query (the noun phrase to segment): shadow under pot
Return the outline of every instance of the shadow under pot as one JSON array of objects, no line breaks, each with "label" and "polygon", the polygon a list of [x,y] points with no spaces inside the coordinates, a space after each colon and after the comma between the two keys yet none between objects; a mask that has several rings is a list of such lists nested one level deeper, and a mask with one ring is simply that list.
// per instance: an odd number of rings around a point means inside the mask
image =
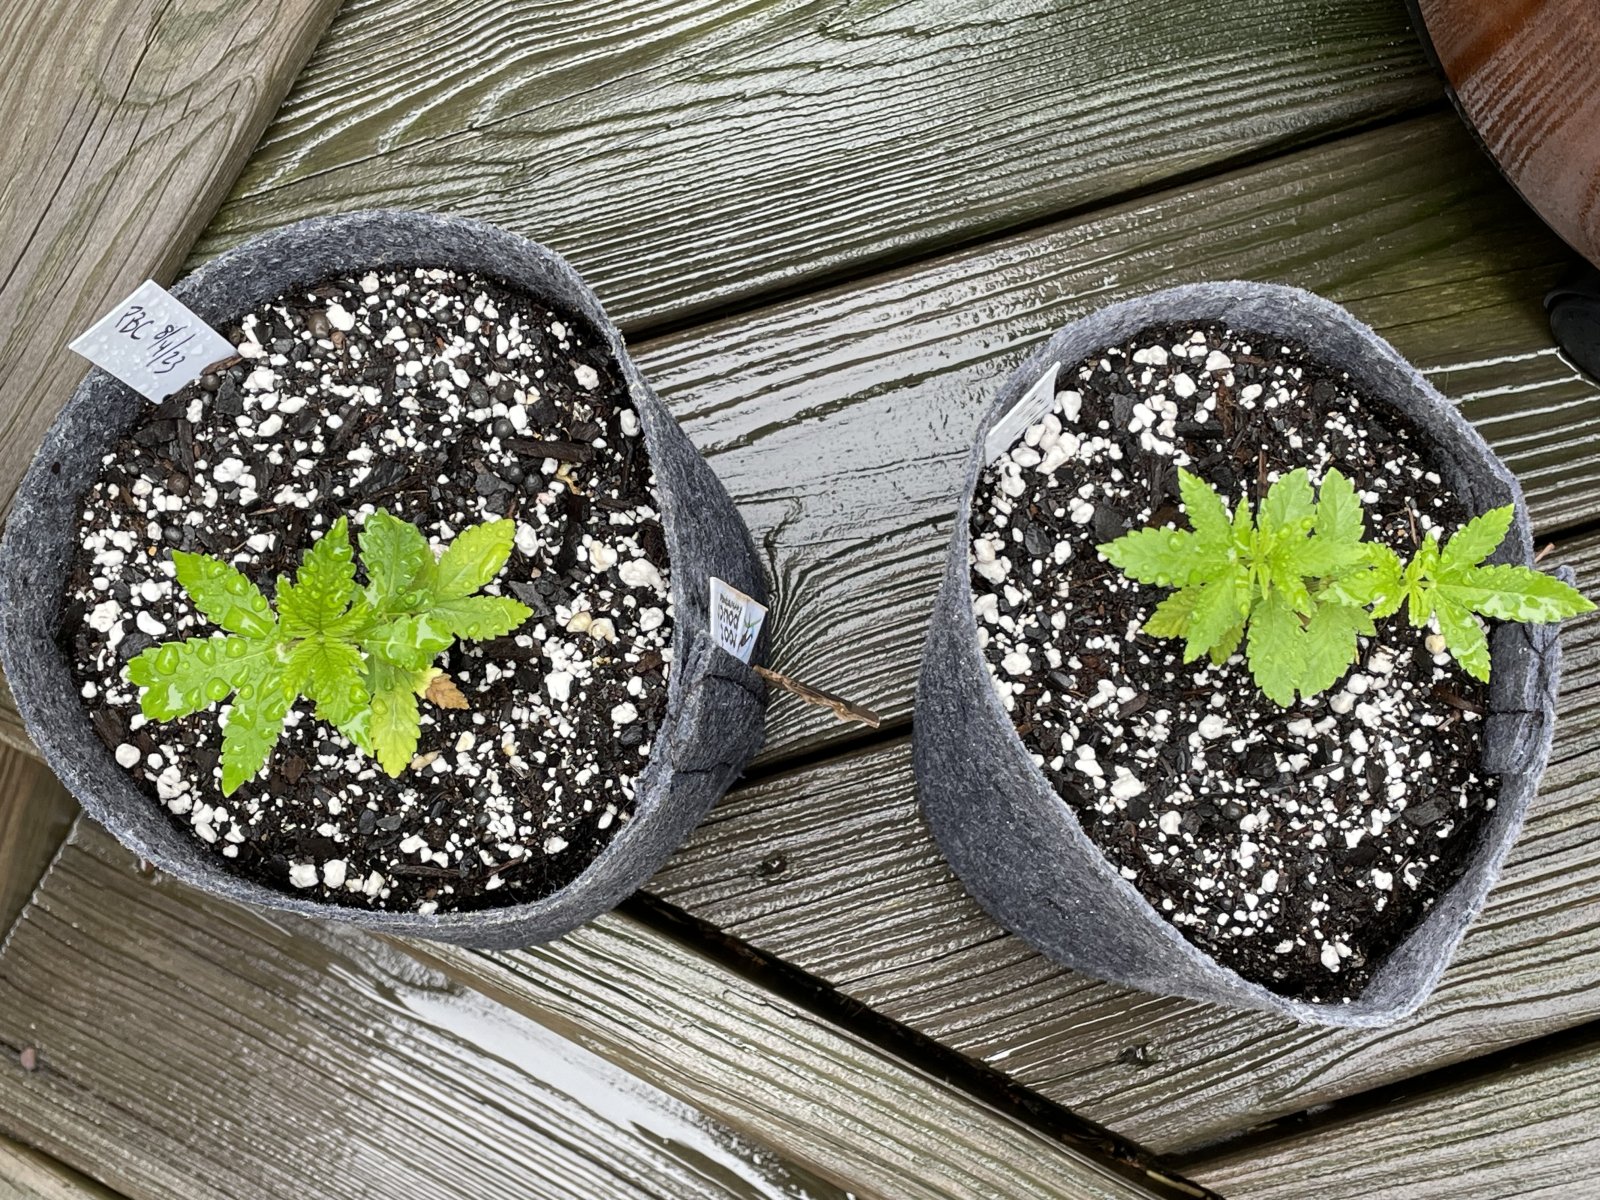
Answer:
[{"label": "shadow under pot", "polygon": [[1097,549],[1140,528],[1187,530],[1194,506],[1181,503],[1180,466],[1249,514],[1263,523],[1273,482],[1303,468],[1326,497],[1331,469],[1348,479],[1367,539],[1410,555],[1433,528],[1447,534],[1486,511],[1513,504],[1515,513],[1491,563],[1530,564],[1529,524],[1518,484],[1476,432],[1393,348],[1338,306],[1296,289],[1247,282],[1184,286],[1109,307],[1061,330],[1009,379],[983,424],[969,463],[945,574],[925,647],[916,701],[914,751],[921,805],[937,842],[966,887],[997,921],[1067,967],[1147,991],[1272,1012],[1310,1023],[1367,1027],[1395,1021],[1424,1001],[1483,901],[1517,832],[1550,753],[1558,662],[1555,626],[1490,623],[1490,684],[1478,682],[1452,659],[1436,630],[1411,626],[1404,610],[1347,639],[1352,663],[1327,690],[1274,702],[1256,681],[1250,641],[1186,662],[1183,638],[1155,636],[1143,626],[1172,588],[1135,583]]},{"label": "shadow under pot", "polygon": [[[595,296],[566,262],[541,246],[475,221],[381,210],[309,220],[252,239],[181,280],[172,293],[237,345],[240,355],[156,405],[97,369],[86,377],[53,425],[19,491],[0,552],[0,653],[28,732],[85,810],[137,854],[184,882],[229,899],[486,949],[558,937],[613,906],[647,879],[697,824],[761,744],[766,690],[751,669],[714,646],[707,631],[711,576],[762,599],[763,579],[751,539],[725,490],[637,370]],[[213,572],[270,626],[280,659],[311,641],[318,584],[355,595],[341,619],[363,631],[354,661],[363,711],[338,712],[339,689],[303,672],[297,701],[280,714],[246,699],[269,685],[220,658],[192,715],[148,719],[128,666],[183,640],[264,633],[218,593],[202,604],[188,571]],[[260,768],[223,791],[224,767],[277,727],[283,726]],[[392,604],[418,621],[377,634],[359,606]]]}]

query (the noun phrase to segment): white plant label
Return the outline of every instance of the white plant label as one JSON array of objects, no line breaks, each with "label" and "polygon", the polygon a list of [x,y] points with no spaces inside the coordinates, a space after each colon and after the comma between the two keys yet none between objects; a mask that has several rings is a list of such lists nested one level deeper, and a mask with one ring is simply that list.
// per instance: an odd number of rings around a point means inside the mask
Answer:
[{"label": "white plant label", "polygon": [[70,349],[113,375],[151,401],[159,401],[198,378],[209,365],[236,356],[236,347],[154,281],[146,281],[119,305],[68,345]]},{"label": "white plant label", "polygon": [[1009,450],[1028,428],[1043,418],[1053,406],[1060,363],[1051,366],[1016,404],[994,424],[985,441],[985,463],[991,463]]},{"label": "white plant label", "polygon": [[710,581],[710,619],[712,636],[717,645],[747,665],[768,611],[767,607],[720,579],[712,577]]}]

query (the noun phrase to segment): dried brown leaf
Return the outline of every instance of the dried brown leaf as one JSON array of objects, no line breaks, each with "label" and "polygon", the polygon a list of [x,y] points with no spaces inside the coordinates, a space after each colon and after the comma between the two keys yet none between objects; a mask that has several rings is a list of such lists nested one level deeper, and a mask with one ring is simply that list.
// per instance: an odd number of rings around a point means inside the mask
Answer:
[{"label": "dried brown leaf", "polygon": [[439,672],[429,682],[423,694],[424,698],[438,707],[445,709],[467,710],[470,706],[467,699],[452,679],[446,674]]}]

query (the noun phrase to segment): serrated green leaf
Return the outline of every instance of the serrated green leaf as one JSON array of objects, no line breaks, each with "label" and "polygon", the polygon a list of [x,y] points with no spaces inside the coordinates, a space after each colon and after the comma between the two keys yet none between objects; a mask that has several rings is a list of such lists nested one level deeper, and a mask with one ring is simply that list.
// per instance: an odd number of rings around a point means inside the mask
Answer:
[{"label": "serrated green leaf", "polygon": [[1479,564],[1502,543],[1515,516],[1514,505],[1506,505],[1475,517],[1453,535],[1445,545],[1440,556],[1439,570],[1442,578],[1454,571],[1473,567]]},{"label": "serrated green leaf", "polygon": [[1421,628],[1427,624],[1434,611],[1433,589],[1439,562],[1439,545],[1435,536],[1429,533],[1404,569],[1401,580],[1409,620],[1414,627]]},{"label": "serrated green leaf", "polygon": [[267,638],[272,636],[276,624],[270,605],[257,586],[231,565],[213,556],[177,551],[172,554],[177,581],[205,617],[226,631],[252,638]]},{"label": "serrated green leaf", "polygon": [[1204,546],[1227,547],[1231,533],[1229,513],[1223,499],[1209,484],[1181,467],[1178,472],[1180,496],[1191,527]]},{"label": "serrated green leaf", "polygon": [[1553,622],[1594,609],[1595,605],[1573,588],[1557,578],[1527,567],[1507,565],[1484,566],[1454,570],[1433,586],[1439,600],[1496,619],[1533,623]]},{"label": "serrated green leaf", "polygon": [[295,698],[295,691],[286,684],[281,663],[259,660],[259,664],[240,681],[223,731],[221,791],[230,796],[237,788],[257,775],[265,765],[281,734],[285,718]]},{"label": "serrated green leaf", "polygon": [[438,561],[435,589],[440,600],[450,600],[468,596],[493,579],[506,564],[514,543],[515,523],[507,518],[484,523],[464,530],[454,538]]},{"label": "serrated green leaf", "polygon": [[1292,609],[1308,615],[1312,609],[1312,602],[1302,571],[1297,568],[1296,553],[1299,547],[1295,542],[1277,547],[1268,559],[1267,587],[1262,590],[1282,596]]},{"label": "serrated green leaf", "polygon": [[1157,586],[1185,587],[1214,575],[1219,569],[1216,563],[1201,553],[1199,539],[1193,532],[1167,528],[1135,530],[1098,547],[1099,551],[1125,574],[1138,582]]},{"label": "serrated green leaf", "polygon": [[1158,604],[1144,624],[1143,631],[1155,637],[1180,637],[1185,633],[1195,605],[1200,596],[1200,589],[1196,587],[1186,587],[1169,595]]},{"label": "serrated green leaf", "polygon": [[1357,635],[1372,636],[1377,630],[1369,613],[1363,608],[1331,603],[1319,605],[1306,625],[1301,645],[1303,658],[1297,689],[1303,697],[1310,698],[1330,688],[1346,674],[1359,655]]},{"label": "serrated green leaf", "polygon": [[298,638],[329,630],[344,616],[356,592],[354,554],[349,540],[347,519],[342,517],[308,551],[291,583],[279,585],[277,598],[282,634],[288,638]]},{"label": "serrated green leaf", "polygon": [[1208,653],[1213,663],[1219,666],[1225,663],[1238,649],[1243,639],[1245,632],[1245,623],[1241,622],[1223,636],[1221,640],[1212,646]]},{"label": "serrated green leaf", "polygon": [[1405,593],[1402,578],[1402,565],[1398,555],[1382,543],[1363,544],[1363,563],[1350,573],[1337,577],[1317,593],[1318,600],[1352,606],[1372,606],[1372,616],[1380,619],[1395,614],[1404,601]]},{"label": "serrated green leaf", "polygon": [[375,627],[362,638],[360,645],[367,652],[405,669],[416,670],[427,667],[436,656],[451,645],[455,636],[446,620],[430,612],[393,618]]},{"label": "serrated green leaf", "polygon": [[1491,657],[1487,635],[1480,621],[1469,610],[1440,595],[1435,599],[1433,611],[1447,648],[1464,670],[1473,677],[1485,682],[1490,679]]},{"label": "serrated green leaf", "polygon": [[368,517],[359,539],[363,566],[369,579],[368,601],[375,611],[388,612],[424,607],[431,599],[436,583],[436,562],[430,543],[417,527],[380,509]]},{"label": "serrated green leaf", "polygon": [[1297,683],[1304,673],[1304,633],[1299,617],[1281,596],[1274,595],[1266,598],[1251,614],[1248,630],[1247,658],[1253,678],[1268,698],[1281,707],[1289,707],[1294,702]]},{"label": "serrated green leaf", "polygon": [[1334,544],[1359,544],[1364,533],[1364,515],[1362,505],[1352,483],[1336,469],[1330,468],[1325,476],[1318,493],[1314,528],[1318,538]]},{"label": "serrated green leaf", "polygon": [[299,689],[316,704],[316,716],[338,727],[350,722],[367,706],[370,698],[365,682],[365,661],[356,646],[339,639],[318,635],[302,641],[290,655],[289,672]]},{"label": "serrated green leaf", "polygon": [[1337,577],[1360,564],[1366,559],[1366,548],[1358,542],[1345,542],[1328,539],[1319,534],[1293,542],[1283,549],[1283,570],[1305,578]]},{"label": "serrated green leaf", "polygon": [[427,672],[408,670],[380,660],[373,660],[369,665],[368,685],[372,696],[365,722],[360,731],[365,747],[389,776],[396,777],[403,772],[415,756],[420,735],[420,719],[417,697],[419,681],[425,679]]},{"label": "serrated green leaf", "polygon": [[443,622],[454,636],[468,640],[488,640],[506,635],[524,623],[532,614],[531,608],[515,600],[497,596],[473,596],[445,602],[434,606],[430,611],[430,616]]},{"label": "serrated green leaf", "polygon": [[1236,575],[1230,572],[1219,579],[1209,581],[1200,586],[1186,634],[1184,662],[1193,661],[1223,641],[1242,620],[1241,584]]},{"label": "serrated green leaf", "polygon": [[275,643],[235,635],[188,639],[149,648],[132,659],[125,668],[128,680],[144,689],[140,698],[141,710],[149,720],[170,720],[186,716],[226,699],[245,680],[254,678],[257,671],[277,661]]},{"label": "serrated green leaf", "polygon": [[1236,504],[1233,513],[1233,547],[1241,554],[1250,554],[1255,541],[1253,520],[1248,502],[1242,498]]},{"label": "serrated green leaf", "polygon": [[1261,507],[1259,526],[1277,533],[1290,530],[1299,531],[1316,516],[1316,504],[1308,473],[1304,468],[1297,468],[1281,477],[1271,485]]}]

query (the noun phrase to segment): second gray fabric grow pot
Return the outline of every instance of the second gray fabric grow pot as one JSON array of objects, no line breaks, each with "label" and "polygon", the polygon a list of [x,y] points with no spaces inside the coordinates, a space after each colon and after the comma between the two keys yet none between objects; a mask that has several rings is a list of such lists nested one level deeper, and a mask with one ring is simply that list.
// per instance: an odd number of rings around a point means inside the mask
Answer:
[{"label": "second gray fabric grow pot", "polygon": [[282,294],[341,274],[394,267],[440,267],[479,274],[587,319],[621,369],[641,422],[658,483],[676,616],[667,712],[637,791],[635,815],[575,881],[541,900],[469,912],[428,915],[360,909],[304,900],[236,875],[136,787],[95,732],[55,638],[66,575],[75,546],[77,509],[98,473],[102,457],[141,416],[143,400],[109,374],[91,370],[54,423],[19,490],[0,550],[0,657],[28,730],[56,773],[86,810],[135,853],[187,884],[227,899],[345,922],[389,934],[419,936],[483,948],[507,948],[557,937],[612,907],[655,872],[744,768],[762,741],[766,688],[754,671],[714,645],[708,633],[708,578],[716,575],[760,600],[765,596],[762,571],[747,530],[723,487],[630,360],[620,333],[589,288],[563,259],[540,245],[479,222],[411,212],[375,211],[308,220],[256,237],[203,266],[170,290],[211,325],[225,329],[244,314]]},{"label": "second gray fabric grow pot", "polygon": [[932,615],[915,702],[914,756],[921,806],[937,841],[963,883],[994,919],[1055,960],[1084,973],[1151,992],[1270,1012],[1310,1023],[1347,1026],[1385,1025],[1413,1011],[1427,997],[1483,902],[1517,834],[1550,754],[1559,656],[1556,627],[1503,625],[1493,634],[1490,712],[1483,726],[1483,764],[1501,778],[1497,802],[1461,872],[1404,940],[1387,956],[1361,994],[1345,1004],[1290,1000],[1225,968],[1185,939],[1106,859],[1032,760],[991,685],[979,645],[969,567],[971,508],[990,432],[1054,363],[1067,370],[1088,356],[1155,326],[1207,321],[1295,342],[1348,373],[1356,386],[1407,416],[1427,437],[1436,468],[1474,513],[1514,502],[1517,518],[1493,561],[1527,564],[1533,547],[1519,484],[1457,410],[1375,333],[1337,305],[1295,288],[1239,282],[1183,286],[1105,308],[1059,331],[1008,379],[977,432],[959,500],[943,583]]}]

